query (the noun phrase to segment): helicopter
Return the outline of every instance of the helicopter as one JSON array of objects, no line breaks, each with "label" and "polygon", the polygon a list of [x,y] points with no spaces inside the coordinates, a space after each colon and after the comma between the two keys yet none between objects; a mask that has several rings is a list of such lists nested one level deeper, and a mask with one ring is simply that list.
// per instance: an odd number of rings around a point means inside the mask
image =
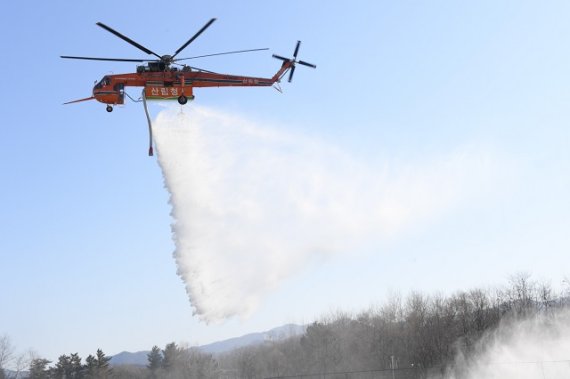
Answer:
[{"label": "helicopter", "polygon": [[136,73],[106,75],[93,86],[92,96],[63,103],[68,104],[86,101],[95,100],[105,104],[107,112],[113,112],[114,106],[124,104],[126,95],[132,99],[125,91],[126,87],[143,87],[142,96],[149,125],[149,138],[150,142],[149,155],[153,156],[152,141],[152,130],[150,118],[146,105],[146,100],[177,100],[179,104],[184,105],[190,100],[194,100],[193,89],[201,87],[264,87],[276,85],[289,72],[288,82],[291,82],[297,64],[316,69],[316,65],[297,59],[301,41],[297,41],[292,58],[288,58],[273,54],[273,58],[279,59],[283,62],[278,71],[270,78],[222,74],[194,67],[180,62],[200,58],[215,56],[269,50],[266,48],[232,51],[182,58],[177,58],[177,56],[215,22],[217,18],[212,18],[206,24],[171,55],[160,55],[120,33],[114,29],[100,22],[95,24],[142,51],[156,58],[150,59],[106,58],[75,56],[59,56],[65,59],[143,63],[136,67]]},{"label": "helicopter", "polygon": [[283,61],[282,65],[275,75],[270,78],[230,75],[217,73],[178,63],[182,61],[213,56],[268,50],[267,48],[233,51],[182,58],[176,58],[180,53],[206,30],[217,18],[212,18],[195,34],[171,55],[160,55],[138,43],[101,22],[95,24],[120,38],[142,51],[157,58],[151,59],[101,58],[73,56],[60,56],[61,58],[87,60],[144,63],[136,67],[136,73],[106,75],[94,85],[91,97],[71,101],[63,104],[68,104],[91,100],[95,100],[107,104],[106,110],[112,113],[114,105],[124,105],[125,97],[125,88],[131,86],[144,88],[143,93],[147,100],[176,100],[182,105],[194,99],[193,88],[202,87],[226,87],[230,86],[251,87],[272,86],[280,81],[283,76],[289,71],[288,82],[292,80],[296,64],[316,68],[316,65],[296,59],[301,42],[297,41],[292,59],[273,54],[273,57]]}]

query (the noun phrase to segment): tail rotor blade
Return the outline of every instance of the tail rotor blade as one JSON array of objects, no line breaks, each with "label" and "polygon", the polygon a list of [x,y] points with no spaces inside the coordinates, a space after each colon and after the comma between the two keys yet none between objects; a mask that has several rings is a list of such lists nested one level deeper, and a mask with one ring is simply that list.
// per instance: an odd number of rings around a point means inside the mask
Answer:
[{"label": "tail rotor blade", "polygon": [[283,61],[289,61],[290,59],[274,54],[273,53],[272,57]]},{"label": "tail rotor blade", "polygon": [[298,41],[295,49],[294,52],[293,56],[295,60],[296,60],[299,50],[301,42],[302,41]]},{"label": "tail rotor blade", "polygon": [[295,69],[295,66],[292,66],[290,72],[288,80],[288,82],[291,82],[292,81]]},{"label": "tail rotor blade", "polygon": [[297,63],[303,65],[313,68],[316,68],[317,66],[313,64],[306,62],[302,61],[298,61]]}]

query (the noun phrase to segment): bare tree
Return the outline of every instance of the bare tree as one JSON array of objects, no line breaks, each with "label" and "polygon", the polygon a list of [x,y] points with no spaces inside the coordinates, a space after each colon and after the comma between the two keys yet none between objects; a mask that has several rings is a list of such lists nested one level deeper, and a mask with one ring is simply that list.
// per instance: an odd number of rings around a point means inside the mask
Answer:
[{"label": "bare tree", "polygon": [[513,308],[518,315],[525,316],[533,309],[533,306],[536,301],[535,296],[535,292],[536,284],[530,280],[530,274],[525,272],[520,272],[513,275],[509,279],[510,286],[509,290],[510,300],[513,305]]},{"label": "bare tree", "polygon": [[478,334],[482,333],[489,326],[491,322],[489,312],[490,314],[490,301],[489,297],[485,291],[480,289],[476,289],[469,291],[468,298],[470,302],[473,315],[472,319],[473,327],[474,331]]},{"label": "bare tree", "polygon": [[35,359],[37,355],[33,350],[29,349],[29,350],[16,356],[14,360],[14,370],[15,372],[13,378],[18,379],[22,376],[22,372],[29,367],[33,359]]},{"label": "bare tree", "polygon": [[330,322],[315,322],[308,327],[305,334],[301,339],[301,346],[304,350],[310,366],[316,368],[321,372],[326,372],[335,370],[342,359],[342,353],[340,344],[340,340],[337,334],[334,324]]},{"label": "bare tree", "polygon": [[386,322],[395,323],[403,321],[405,317],[404,314],[405,312],[402,303],[402,295],[396,292],[390,294],[386,303],[381,307],[380,312],[380,317],[386,321]]},{"label": "bare tree", "polygon": [[254,349],[255,348],[242,348],[238,354],[237,367],[239,374],[239,378],[250,379],[254,379],[260,376],[260,370]]},{"label": "bare tree", "polygon": [[538,294],[538,298],[541,310],[546,314],[550,314],[555,304],[555,301],[552,288],[549,282],[540,282],[537,287]]},{"label": "bare tree", "polygon": [[119,366],[114,366],[111,376],[112,379],[136,379],[145,378],[147,374],[147,369],[140,367],[133,366],[127,365],[123,365]]},{"label": "bare tree", "polygon": [[186,378],[207,379],[214,379],[219,377],[219,364],[217,361],[211,354],[203,353],[194,348],[185,349],[185,358],[184,373]]},{"label": "bare tree", "polygon": [[570,305],[570,277],[565,277],[563,281],[562,282],[564,287],[563,288],[560,298],[561,305]]},{"label": "bare tree", "polygon": [[12,360],[14,352],[14,348],[8,335],[4,335],[0,337],[0,370],[5,370]]}]

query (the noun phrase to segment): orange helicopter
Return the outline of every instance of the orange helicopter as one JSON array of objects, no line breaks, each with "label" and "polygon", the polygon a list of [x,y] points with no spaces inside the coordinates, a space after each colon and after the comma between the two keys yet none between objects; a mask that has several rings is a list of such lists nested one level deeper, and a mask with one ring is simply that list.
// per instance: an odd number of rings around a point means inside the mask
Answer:
[{"label": "orange helicopter", "polygon": [[277,83],[289,72],[288,82],[292,80],[296,64],[316,68],[316,65],[296,59],[301,42],[297,42],[292,58],[287,58],[274,54],[273,57],[283,61],[282,66],[271,78],[266,78],[234,75],[222,74],[179,63],[181,61],[213,56],[268,50],[268,48],[233,51],[182,58],[175,58],[182,51],[207,29],[216,19],[212,17],[202,28],[171,55],[159,55],[99,21],[97,25],[144,52],[157,58],[150,59],[97,58],[93,57],[61,56],[61,58],[72,59],[124,62],[136,62],[144,64],[137,67],[136,73],[117,74],[104,76],[93,88],[91,97],[85,98],[64,103],[65,104],[94,100],[107,104],[106,112],[112,112],[114,106],[124,104],[125,98],[125,88],[130,86],[137,87],[143,87],[142,95],[149,124],[149,138],[150,142],[149,155],[153,156],[152,143],[152,130],[150,120],[146,106],[146,100],[176,100],[182,105],[194,99],[193,87],[261,87],[272,86]]}]

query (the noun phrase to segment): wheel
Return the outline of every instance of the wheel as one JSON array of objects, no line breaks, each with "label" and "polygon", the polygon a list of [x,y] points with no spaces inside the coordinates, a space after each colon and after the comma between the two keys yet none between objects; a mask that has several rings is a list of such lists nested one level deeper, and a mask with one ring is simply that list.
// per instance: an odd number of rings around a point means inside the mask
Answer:
[{"label": "wheel", "polygon": [[187,103],[188,100],[186,96],[182,95],[178,97],[178,100],[179,104],[183,105]]},{"label": "wheel", "polygon": [[112,112],[113,111],[113,107],[110,105],[109,104],[106,108],[107,113],[108,112]]}]

